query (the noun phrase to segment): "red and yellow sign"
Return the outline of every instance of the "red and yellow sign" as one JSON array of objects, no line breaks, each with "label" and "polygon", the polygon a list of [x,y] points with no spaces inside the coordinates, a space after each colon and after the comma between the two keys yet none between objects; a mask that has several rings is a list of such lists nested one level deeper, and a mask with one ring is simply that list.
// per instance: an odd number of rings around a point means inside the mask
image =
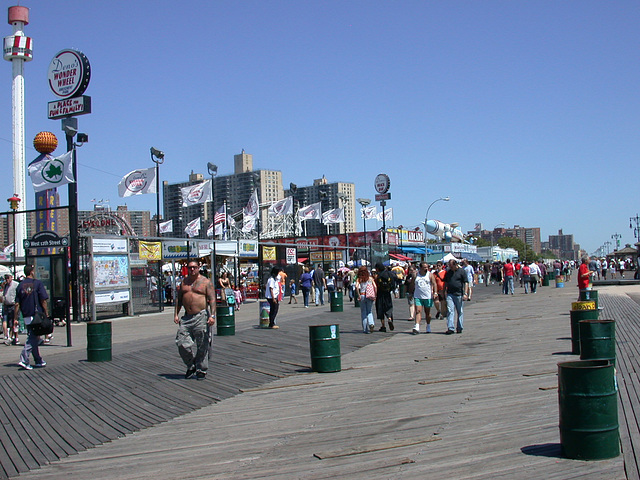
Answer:
[{"label": "red and yellow sign", "polygon": [[268,246],[264,246],[263,249],[263,260],[268,261],[275,261],[276,259],[276,247],[272,246],[266,247]]}]

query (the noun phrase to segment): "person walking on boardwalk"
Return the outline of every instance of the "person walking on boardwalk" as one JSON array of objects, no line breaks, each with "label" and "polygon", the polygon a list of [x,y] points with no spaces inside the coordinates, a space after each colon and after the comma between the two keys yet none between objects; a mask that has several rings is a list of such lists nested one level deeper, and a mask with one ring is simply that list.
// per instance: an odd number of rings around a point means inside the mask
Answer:
[{"label": "person walking on boardwalk", "polygon": [[590,259],[586,256],[581,257],[581,264],[578,270],[578,285],[579,291],[585,291],[589,289],[589,284],[591,280],[591,276],[596,274],[590,269],[588,264]]},{"label": "person walking on boardwalk", "polygon": [[[444,281],[447,298],[448,313],[447,322],[447,330],[446,334],[462,333],[464,327],[463,318],[463,302],[468,296],[468,284],[466,272],[460,268],[456,260],[450,260],[448,266]],[[454,318],[457,312],[457,327],[454,322]]]},{"label": "person walking on boardwalk", "polygon": [[370,275],[366,266],[362,266],[358,268],[356,279],[355,294],[359,300],[360,304],[363,333],[367,334],[373,332],[375,327],[374,317],[372,312],[377,293],[376,285]]},{"label": "person walking on boardwalk", "polygon": [[537,287],[542,277],[541,271],[539,266],[536,262],[532,262],[529,266],[530,270],[530,279],[531,293],[533,294],[537,293]]},{"label": "person walking on boardwalk", "polygon": [[269,320],[269,329],[277,329],[280,327],[276,323],[276,318],[278,313],[281,294],[281,285],[278,277],[281,271],[280,267],[273,267],[271,270],[269,279],[268,279],[265,291],[265,297],[270,305]]},{"label": "person walking on boardwalk", "polygon": [[312,291],[313,278],[310,272],[308,267],[304,267],[304,270],[300,278],[300,285],[303,295],[304,308],[309,308],[309,296],[311,289]]},{"label": "person walking on boardwalk", "polygon": [[407,302],[409,307],[410,319],[415,319],[415,307],[414,296],[415,288],[416,270],[413,265],[409,265],[408,269],[404,283],[406,288],[406,292]]},{"label": "person walking on boardwalk", "polygon": [[315,306],[324,305],[324,290],[326,287],[326,281],[324,272],[320,264],[315,269],[313,273],[313,278],[315,289]]},{"label": "person walking on boardwalk", "polygon": [[2,321],[4,336],[4,340],[7,345],[11,344],[15,345],[19,345],[18,336],[18,331],[14,327],[14,321],[15,301],[18,282],[14,280],[12,274],[6,274],[3,286],[3,302]]},{"label": "person walking on boardwalk", "polygon": [[380,263],[376,263],[376,275],[374,277],[377,289],[376,298],[376,307],[377,317],[381,323],[380,332],[386,332],[385,319],[386,317],[388,320],[389,330],[394,331],[393,314],[393,306],[392,293],[395,283],[395,274],[389,270],[388,270]]},{"label": "person walking on boardwalk", "polygon": [[514,277],[515,273],[513,264],[511,263],[511,259],[507,259],[507,260],[503,267],[504,281],[505,282],[504,287],[504,293],[514,295]]},{"label": "person walking on boardwalk", "polygon": [[[185,378],[191,378],[195,375],[199,381],[206,377],[212,336],[211,327],[215,324],[216,304],[216,298],[215,289],[210,279],[200,275],[198,263],[192,260],[188,264],[188,276],[184,278],[179,288],[176,303],[174,321],[179,327],[176,337],[176,343],[180,355],[187,368]],[[179,315],[181,310],[184,305],[185,314],[181,319]]]},{"label": "person walking on boardwalk", "polygon": [[14,314],[14,324],[18,323],[18,313],[22,312],[27,331],[28,336],[23,349],[20,355],[20,360],[17,364],[28,371],[34,369],[30,364],[29,356],[33,355],[36,367],[42,367],[46,366],[46,362],[42,358],[39,352],[40,336],[34,334],[30,325],[36,311],[41,311],[48,317],[48,310],[47,299],[49,298],[42,282],[34,277],[34,265],[27,265],[24,269],[26,278],[20,282],[16,290]]},{"label": "person walking on boardwalk", "polygon": [[429,271],[427,262],[421,262],[419,266],[419,270],[415,278],[415,284],[414,297],[415,309],[414,326],[411,334],[416,335],[420,333],[420,325],[423,311],[425,312],[426,326],[426,333],[431,333],[431,315],[430,310],[433,305],[434,298],[437,298],[437,285],[434,273]]}]

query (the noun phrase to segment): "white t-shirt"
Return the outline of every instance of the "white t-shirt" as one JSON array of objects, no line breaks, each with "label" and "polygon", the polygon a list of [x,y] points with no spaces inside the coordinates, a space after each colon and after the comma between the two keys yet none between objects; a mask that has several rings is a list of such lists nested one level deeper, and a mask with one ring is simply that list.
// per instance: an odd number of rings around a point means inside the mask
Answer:
[{"label": "white t-shirt", "polygon": [[273,299],[272,293],[273,289],[275,289],[276,295],[276,299],[279,297],[280,293],[280,285],[281,285],[277,278],[274,278],[270,276],[267,282],[267,286],[265,294],[265,298],[271,298]]},{"label": "white t-shirt", "polygon": [[432,292],[432,288],[431,281],[430,272],[428,272],[423,276],[418,273],[416,277],[415,282],[414,298],[423,299],[430,299],[433,297]]}]

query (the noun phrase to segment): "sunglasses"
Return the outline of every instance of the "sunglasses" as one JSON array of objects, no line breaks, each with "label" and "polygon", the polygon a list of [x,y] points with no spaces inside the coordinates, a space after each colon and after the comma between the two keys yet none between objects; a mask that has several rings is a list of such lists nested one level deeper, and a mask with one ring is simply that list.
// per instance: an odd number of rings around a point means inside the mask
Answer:
[{"label": "sunglasses", "polygon": [[197,269],[200,267],[196,266],[188,266],[188,269]]}]

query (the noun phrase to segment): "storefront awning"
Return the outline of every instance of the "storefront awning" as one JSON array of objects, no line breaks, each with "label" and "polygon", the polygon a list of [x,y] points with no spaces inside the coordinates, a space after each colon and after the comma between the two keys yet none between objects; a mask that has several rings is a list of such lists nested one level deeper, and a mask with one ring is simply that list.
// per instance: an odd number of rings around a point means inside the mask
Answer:
[{"label": "storefront awning", "polygon": [[[402,251],[406,253],[421,254],[425,254],[425,247],[409,246],[399,246],[398,248]],[[427,253],[431,253],[434,251],[431,249],[427,248],[426,251]]]},{"label": "storefront awning", "polygon": [[483,262],[484,260],[483,258],[476,253],[462,252],[460,254],[462,258],[465,258],[472,261]]},{"label": "storefront awning", "polygon": [[404,255],[400,254],[394,254],[390,253],[389,256],[394,259],[401,261],[413,261],[413,259]]}]

